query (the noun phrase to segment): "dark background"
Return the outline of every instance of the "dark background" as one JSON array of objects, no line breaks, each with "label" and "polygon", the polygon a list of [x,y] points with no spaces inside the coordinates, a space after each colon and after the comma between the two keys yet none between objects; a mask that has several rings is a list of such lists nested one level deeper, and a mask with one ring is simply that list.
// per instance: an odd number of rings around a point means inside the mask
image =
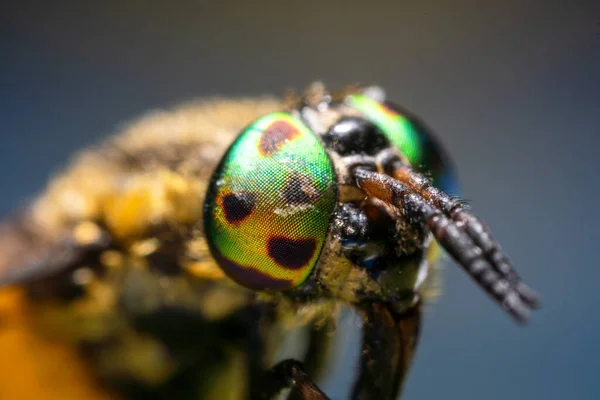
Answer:
[{"label": "dark background", "polygon": [[[377,2],[303,2],[299,5],[259,2],[221,3],[217,6],[162,1],[2,3],[0,11],[0,215],[5,215],[33,196],[74,151],[112,133],[123,123],[150,109],[169,106],[201,96],[269,93],[280,94],[287,88],[301,88],[314,79],[322,79],[332,88],[355,82],[376,83],[386,88],[390,97],[420,114],[437,132],[454,157],[467,199],[472,199],[473,209],[489,224],[527,281],[543,295],[544,307],[526,328],[517,327],[454,266],[446,267],[443,297],[427,313],[420,347],[406,390],[406,399],[596,399],[600,388],[598,225],[600,221],[597,153],[600,145],[600,7],[593,2],[561,1],[459,1]],[[344,354],[324,388],[335,398],[343,397],[354,374],[351,365],[357,354],[357,334],[347,333],[338,344]],[[352,332],[356,321],[348,320],[342,330]]]}]

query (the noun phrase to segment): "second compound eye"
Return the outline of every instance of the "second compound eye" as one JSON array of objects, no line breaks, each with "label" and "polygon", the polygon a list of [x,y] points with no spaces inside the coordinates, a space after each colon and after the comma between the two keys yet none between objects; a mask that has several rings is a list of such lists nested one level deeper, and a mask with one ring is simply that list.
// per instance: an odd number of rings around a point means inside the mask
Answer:
[{"label": "second compound eye", "polygon": [[389,141],[381,130],[374,124],[362,118],[354,117],[344,117],[332,126],[329,131],[322,136],[323,140],[328,147],[343,156],[354,154],[360,154],[373,155],[390,146]]}]

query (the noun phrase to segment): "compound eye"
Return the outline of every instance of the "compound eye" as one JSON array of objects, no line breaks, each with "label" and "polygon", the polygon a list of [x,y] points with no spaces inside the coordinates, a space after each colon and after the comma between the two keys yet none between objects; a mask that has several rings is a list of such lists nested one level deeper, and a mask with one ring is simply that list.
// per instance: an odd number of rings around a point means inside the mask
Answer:
[{"label": "compound eye", "polygon": [[392,144],[404,154],[412,166],[418,171],[432,177],[434,185],[449,194],[458,195],[460,192],[450,159],[434,135],[418,117],[399,106],[389,101],[379,102],[363,94],[354,94],[347,97],[347,103],[362,113],[368,120],[373,122],[386,136]]},{"label": "compound eye", "polygon": [[419,135],[418,131],[410,119],[387,104],[378,102],[362,94],[354,94],[347,97],[347,103],[361,112],[371,121],[386,135],[390,142],[400,150],[408,159],[412,165],[417,165],[422,159],[422,152]]},{"label": "compound eye", "polygon": [[333,166],[324,148],[314,133],[298,119],[286,113],[275,113],[260,118],[242,131],[223,157],[211,180],[205,204],[205,233],[211,252],[225,273],[241,285],[255,289],[286,290],[302,284],[315,266],[326,239],[331,218],[337,199],[337,192]]}]

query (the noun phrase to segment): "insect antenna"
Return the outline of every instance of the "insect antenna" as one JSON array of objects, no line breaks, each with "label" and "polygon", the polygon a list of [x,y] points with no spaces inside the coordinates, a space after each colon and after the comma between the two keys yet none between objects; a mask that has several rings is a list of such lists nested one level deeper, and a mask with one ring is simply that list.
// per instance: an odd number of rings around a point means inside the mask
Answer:
[{"label": "insect antenna", "polygon": [[516,284],[512,283],[499,273],[486,258],[483,251],[463,228],[460,224],[449,217],[428,200],[407,185],[387,175],[371,171],[362,167],[353,169],[353,175],[357,185],[361,189],[370,197],[374,197],[379,199],[403,212],[411,223],[425,223],[437,241],[480,286],[515,319],[520,323],[527,322],[532,305],[523,298],[519,292]]},{"label": "insect antenna", "polygon": [[499,274],[515,288],[522,300],[532,308],[538,308],[540,303],[536,294],[524,284],[510,261],[496,240],[492,236],[489,228],[480,220],[466,210],[465,206],[459,199],[452,197],[432,186],[429,180],[400,161],[396,160],[388,164],[387,173],[407,186],[441,211],[459,225],[482,251],[485,258]]}]

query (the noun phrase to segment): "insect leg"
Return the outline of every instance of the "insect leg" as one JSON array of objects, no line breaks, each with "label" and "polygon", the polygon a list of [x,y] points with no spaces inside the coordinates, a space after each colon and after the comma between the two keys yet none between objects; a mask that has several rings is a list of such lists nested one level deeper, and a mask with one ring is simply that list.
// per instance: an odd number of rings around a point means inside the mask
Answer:
[{"label": "insect leg", "polygon": [[304,362],[306,373],[315,380],[318,380],[320,376],[324,373],[331,355],[331,346],[335,335],[333,334],[335,321],[331,319],[323,326],[311,326],[310,329],[308,341],[308,346]]},{"label": "insect leg", "polygon": [[430,203],[442,211],[461,227],[482,251],[486,259],[498,273],[514,287],[523,301],[533,308],[538,308],[539,300],[533,291],[522,282],[517,272],[497,241],[493,238],[489,229],[483,222],[473,215],[466,211],[463,205],[458,199],[450,197],[442,191],[432,186],[429,179],[418,173],[398,160],[390,164],[387,172],[393,177],[403,183]]},{"label": "insect leg", "polygon": [[402,183],[388,176],[361,168],[355,168],[354,175],[357,184],[368,196],[375,197],[403,211],[407,217],[414,223],[425,223],[437,241],[467,272],[481,287],[519,322],[523,323],[528,319],[530,305],[522,299],[515,286],[501,276],[486,259],[481,250],[464,230],[456,223],[422,197]]},{"label": "insect leg", "polygon": [[275,398],[284,388],[291,388],[290,397],[295,399],[312,400],[327,400],[329,399],[319,388],[306,373],[302,363],[293,359],[289,359],[280,362],[267,372],[263,378],[261,392],[253,394],[253,398],[264,400]]},{"label": "insect leg", "polygon": [[360,359],[360,370],[358,378],[353,389],[352,399],[396,399],[401,391],[404,379],[410,367],[419,336],[421,317],[421,308],[419,304],[402,314],[398,314],[391,310],[385,305],[380,303],[362,304],[359,311],[365,313],[365,322],[363,329],[362,349]]}]

